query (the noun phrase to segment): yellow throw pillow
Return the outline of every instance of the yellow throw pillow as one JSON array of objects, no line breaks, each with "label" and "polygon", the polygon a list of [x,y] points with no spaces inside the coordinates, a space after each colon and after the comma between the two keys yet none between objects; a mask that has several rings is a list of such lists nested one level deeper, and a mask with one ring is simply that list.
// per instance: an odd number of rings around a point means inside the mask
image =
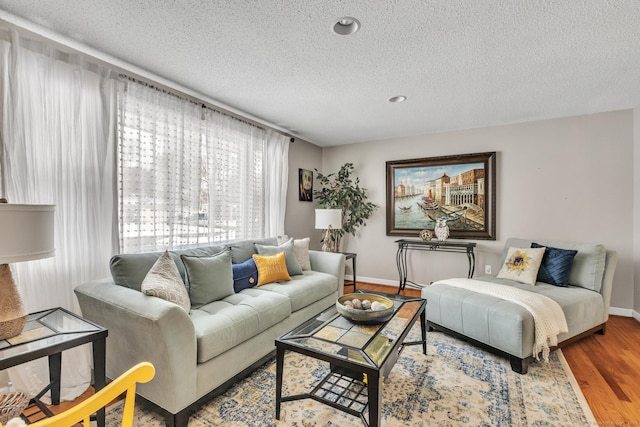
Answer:
[{"label": "yellow throw pillow", "polygon": [[283,280],[288,281],[292,278],[289,276],[286,264],[285,252],[284,251],[272,256],[253,255],[253,258],[256,264],[258,271],[258,281],[257,286],[279,281]]}]

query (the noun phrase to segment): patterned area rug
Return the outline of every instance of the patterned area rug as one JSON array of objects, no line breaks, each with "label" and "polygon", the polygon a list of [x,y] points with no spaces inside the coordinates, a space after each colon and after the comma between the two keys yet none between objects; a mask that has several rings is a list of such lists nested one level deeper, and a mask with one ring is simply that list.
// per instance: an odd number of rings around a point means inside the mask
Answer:
[{"label": "patterned area rug", "polygon": [[[537,362],[531,364],[527,376],[513,373],[507,360],[438,332],[432,332],[427,334],[428,346],[426,356],[421,353],[421,346],[407,346],[384,382],[382,404],[382,426],[580,426],[597,424],[560,350],[551,354],[549,363]],[[309,399],[282,403],[281,420],[275,420],[275,358],[223,394],[201,408],[190,417],[189,426],[297,426],[301,427],[324,426],[364,426],[361,419]],[[287,352],[284,369],[285,385],[283,396],[306,392],[329,370],[327,365],[304,356]],[[162,416],[146,406],[136,405],[137,427],[165,425]],[[107,426],[118,426],[120,421],[121,403],[107,409]],[[419,339],[419,327],[415,326],[408,339]]]}]

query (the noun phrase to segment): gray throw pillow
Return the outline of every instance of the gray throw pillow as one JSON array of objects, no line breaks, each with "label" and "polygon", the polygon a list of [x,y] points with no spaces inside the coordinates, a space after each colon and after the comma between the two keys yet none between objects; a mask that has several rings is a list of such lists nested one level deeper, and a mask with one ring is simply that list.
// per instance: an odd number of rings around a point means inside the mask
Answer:
[{"label": "gray throw pillow", "polygon": [[113,256],[110,261],[110,269],[115,284],[137,290],[141,292],[141,285],[147,274],[162,254],[158,252],[149,252],[151,253],[127,254],[118,254]]},{"label": "gray throw pillow", "polygon": [[281,244],[276,246],[270,246],[258,244],[254,244],[259,255],[266,256],[272,256],[284,251],[285,255],[287,270],[290,276],[303,274],[301,266],[296,257],[293,240],[292,238]]},{"label": "gray throw pillow", "polygon": [[197,308],[214,301],[220,300],[230,295],[234,295],[231,255],[230,250],[226,250],[213,256],[201,257],[195,257],[182,255],[181,259],[185,266],[189,290],[189,294],[192,308]]},{"label": "gray throw pillow", "polygon": [[274,245],[279,244],[274,236],[273,238],[266,238],[254,240],[248,240],[240,241],[229,244],[231,251],[233,264],[239,264],[253,258],[251,256],[257,253],[254,244],[269,245]]}]

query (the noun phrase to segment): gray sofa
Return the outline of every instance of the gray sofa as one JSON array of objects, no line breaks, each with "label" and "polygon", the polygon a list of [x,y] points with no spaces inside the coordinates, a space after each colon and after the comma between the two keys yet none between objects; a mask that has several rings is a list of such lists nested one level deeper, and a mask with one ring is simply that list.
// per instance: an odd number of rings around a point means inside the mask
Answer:
[{"label": "gray sofa", "polygon": [[[149,361],[155,366],[156,374],[152,381],[138,386],[137,394],[164,410],[167,425],[186,425],[191,412],[199,405],[230,386],[238,379],[266,361],[274,351],[276,338],[332,304],[343,293],[344,277],[344,254],[309,251],[311,270],[292,276],[292,280],[244,289],[219,301],[214,301],[187,313],[177,305],[160,298],[145,295],[140,290],[140,284],[161,253],[117,255],[111,261],[112,278],[94,281],[78,286],[75,290],[83,316],[96,323],[108,328],[106,371],[108,377],[114,379],[139,361]],[[276,245],[276,238],[253,241],[245,241],[229,244],[233,263],[241,263],[256,253],[254,243],[265,245]],[[185,279],[185,268],[178,255],[209,256],[224,250],[225,245],[171,252],[181,274]]]},{"label": "gray sofa", "polygon": [[[427,318],[430,328],[443,330],[494,350],[509,357],[513,371],[527,373],[529,363],[533,357],[534,323],[531,313],[516,303],[465,289],[447,285],[445,279],[422,289],[422,297],[427,299]],[[547,242],[535,240],[541,245],[563,249],[577,250],[571,269],[568,288],[537,281],[534,286],[507,279],[499,279],[494,276],[483,276],[479,280],[504,284],[544,295],[554,300],[561,306],[567,320],[568,332],[558,335],[558,348],[595,332],[604,334],[608,318],[613,278],[617,260],[616,253],[599,245],[578,244],[563,242]],[[509,247],[530,248],[533,240],[513,238],[506,241],[501,265],[504,264]]]}]

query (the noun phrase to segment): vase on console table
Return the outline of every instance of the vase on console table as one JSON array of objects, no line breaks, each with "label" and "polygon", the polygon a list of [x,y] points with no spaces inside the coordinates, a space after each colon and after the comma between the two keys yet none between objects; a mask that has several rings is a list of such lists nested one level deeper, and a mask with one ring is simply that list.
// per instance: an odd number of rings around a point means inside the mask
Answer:
[{"label": "vase on console table", "polygon": [[449,228],[447,224],[447,219],[444,217],[437,220],[434,232],[436,236],[439,243],[445,243],[449,235]]}]

